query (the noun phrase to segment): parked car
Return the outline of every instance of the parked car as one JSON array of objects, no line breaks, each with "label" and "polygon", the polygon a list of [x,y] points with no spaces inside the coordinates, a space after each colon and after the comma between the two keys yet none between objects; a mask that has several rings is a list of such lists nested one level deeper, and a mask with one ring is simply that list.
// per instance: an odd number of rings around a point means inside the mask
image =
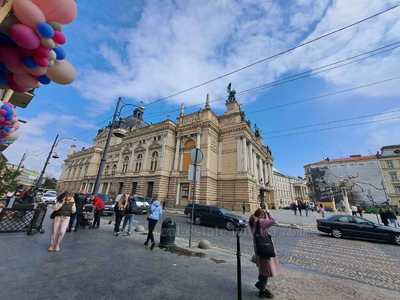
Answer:
[{"label": "parked car", "polygon": [[132,203],[133,203],[133,210],[135,214],[146,214],[148,211],[150,205],[149,200],[144,197],[134,195]]},{"label": "parked car", "polygon": [[[184,214],[189,217],[191,217],[192,211],[192,207],[193,207],[191,203],[187,205],[184,210]],[[197,209],[199,208],[210,207],[206,205],[195,204],[195,212],[196,210]]]},{"label": "parked car", "polygon": [[41,200],[43,202],[46,204],[55,204],[57,200],[57,193],[54,191],[47,191],[42,195]]},{"label": "parked car", "polygon": [[388,241],[400,245],[400,229],[388,226],[378,225],[366,219],[349,215],[334,215],[325,219],[317,219],[317,227],[319,231],[330,234],[335,238],[350,237],[360,239],[383,241]]},{"label": "parked car", "polygon": [[[230,231],[239,228],[245,228],[248,224],[247,220],[240,216],[235,215],[234,213],[227,210],[223,208],[219,208],[214,206],[200,205],[195,205],[194,214],[194,223],[197,225],[205,225],[217,227],[223,227]],[[190,215],[192,207],[190,207]]]}]

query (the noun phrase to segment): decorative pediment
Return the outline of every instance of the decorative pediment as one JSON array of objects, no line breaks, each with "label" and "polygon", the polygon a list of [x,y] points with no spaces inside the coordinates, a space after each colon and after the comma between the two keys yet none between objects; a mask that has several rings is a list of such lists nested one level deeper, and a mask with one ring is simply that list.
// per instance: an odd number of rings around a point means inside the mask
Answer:
[{"label": "decorative pediment", "polygon": [[143,146],[139,145],[139,146],[135,148],[134,152],[136,153],[145,152],[146,150]]},{"label": "decorative pediment", "polygon": [[151,145],[149,147],[150,150],[158,149],[162,147],[162,145],[156,141],[153,141]]}]

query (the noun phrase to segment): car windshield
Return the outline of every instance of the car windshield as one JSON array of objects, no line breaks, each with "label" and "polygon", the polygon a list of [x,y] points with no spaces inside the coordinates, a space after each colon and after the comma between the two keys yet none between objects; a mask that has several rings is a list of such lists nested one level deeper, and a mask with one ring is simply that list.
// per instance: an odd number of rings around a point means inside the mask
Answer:
[{"label": "car windshield", "polygon": [[232,212],[227,210],[223,208],[218,209],[225,215],[228,214],[234,214]]},{"label": "car windshield", "polygon": [[56,193],[54,192],[47,192],[43,194],[45,195],[43,196],[48,197],[56,197]]},{"label": "car windshield", "polygon": [[135,201],[140,202],[147,202],[147,200],[143,197],[135,197]]}]

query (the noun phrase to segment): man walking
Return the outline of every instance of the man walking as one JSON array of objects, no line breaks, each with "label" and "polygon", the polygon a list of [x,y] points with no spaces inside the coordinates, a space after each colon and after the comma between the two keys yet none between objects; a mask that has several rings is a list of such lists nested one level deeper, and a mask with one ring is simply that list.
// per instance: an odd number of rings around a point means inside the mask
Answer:
[{"label": "man walking", "polygon": [[153,250],[155,246],[155,241],[154,237],[153,232],[159,219],[160,219],[163,212],[159,201],[155,200],[151,205],[149,209],[148,226],[148,233],[146,241],[144,244],[147,248],[148,242],[151,241],[151,250]]},{"label": "man walking", "polygon": [[351,205],[352,216],[356,216],[357,214],[358,209],[357,208],[354,204],[352,207]]}]

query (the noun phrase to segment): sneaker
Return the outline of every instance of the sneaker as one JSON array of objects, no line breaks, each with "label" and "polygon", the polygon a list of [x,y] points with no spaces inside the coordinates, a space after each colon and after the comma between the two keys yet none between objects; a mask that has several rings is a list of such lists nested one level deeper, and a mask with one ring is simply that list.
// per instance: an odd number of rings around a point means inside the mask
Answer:
[{"label": "sneaker", "polygon": [[155,242],[154,244],[153,242],[150,248],[150,250],[153,250],[155,246]]},{"label": "sneaker", "polygon": [[267,289],[264,290],[259,292],[259,298],[266,299],[270,299],[274,298],[273,294]]},{"label": "sneaker", "polygon": [[148,246],[148,242],[146,241],[144,244],[145,248],[146,247]]},{"label": "sneaker", "polygon": [[255,285],[255,286],[258,290],[262,290],[265,288],[262,287],[260,282],[258,281]]}]

